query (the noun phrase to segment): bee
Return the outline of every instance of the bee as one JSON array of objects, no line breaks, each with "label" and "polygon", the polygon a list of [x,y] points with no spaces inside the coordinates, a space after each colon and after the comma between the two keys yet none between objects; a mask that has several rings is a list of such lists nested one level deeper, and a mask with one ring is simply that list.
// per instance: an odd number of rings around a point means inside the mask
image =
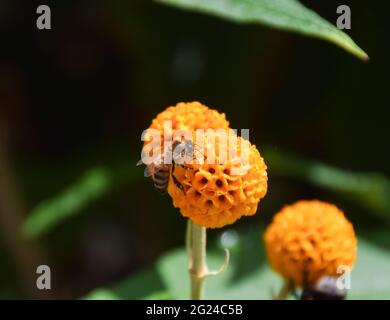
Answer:
[{"label": "bee", "polygon": [[[191,140],[186,140],[184,141],[174,141],[171,148],[167,151],[172,153],[172,163],[165,164],[161,158],[151,164],[146,166],[144,173],[144,177],[152,177],[154,184],[155,188],[163,194],[165,194],[167,190],[170,177],[177,187],[185,193],[184,187],[176,177],[174,174],[175,164],[186,169],[189,168],[183,164],[189,157],[193,157],[193,153],[194,147]],[[140,165],[143,164],[142,158],[136,165]]]},{"label": "bee", "polygon": [[316,283],[312,286],[304,285],[304,287],[301,296],[300,300],[344,300],[346,296],[346,289],[340,289],[337,284],[337,278],[333,276],[323,276],[318,279]]}]

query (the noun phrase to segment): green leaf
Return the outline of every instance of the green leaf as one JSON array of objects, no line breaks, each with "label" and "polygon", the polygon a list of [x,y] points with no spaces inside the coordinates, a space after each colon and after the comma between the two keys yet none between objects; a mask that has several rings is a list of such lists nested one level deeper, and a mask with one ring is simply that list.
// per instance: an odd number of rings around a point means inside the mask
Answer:
[{"label": "green leaf", "polygon": [[60,194],[53,198],[40,203],[27,217],[23,225],[22,231],[25,236],[30,238],[39,236],[50,230],[65,220],[79,212],[90,203],[103,195],[110,187],[112,180],[112,175],[106,168],[94,168],[85,173],[79,180]]},{"label": "green leaf", "polygon": [[[239,241],[231,248],[231,262],[227,271],[219,276],[208,278],[205,298],[214,299],[268,299],[270,295],[269,288],[278,284],[278,276],[272,272],[264,263],[265,261],[260,230],[254,230],[250,232],[245,232],[239,237]],[[109,288],[99,288],[86,295],[85,299],[101,299],[105,297],[109,299],[116,297],[120,299],[189,299],[189,275],[187,269],[187,257],[184,249],[176,249],[165,254],[158,260],[153,268],[137,274]],[[223,248],[214,246],[208,254],[208,263],[211,268],[218,268],[223,260]],[[268,289],[263,291],[259,290],[256,281],[260,280]]]},{"label": "green leaf", "polygon": [[83,299],[94,300],[104,299],[108,300],[113,299],[164,299],[171,299],[172,297],[168,291],[165,284],[162,279],[160,274],[156,267],[152,267],[133,275],[117,284],[115,284],[108,288],[98,288],[86,295]]},{"label": "green leaf", "polygon": [[390,220],[390,179],[379,173],[360,173],[344,170],[316,161],[309,160],[294,156],[289,155],[276,150],[267,149],[264,153],[265,157],[270,164],[270,170],[274,173],[306,181],[316,186],[330,190],[341,194],[352,201],[369,210],[380,218]]},{"label": "green leaf", "polygon": [[120,300],[121,298],[120,296],[116,295],[114,291],[109,289],[101,288],[100,288],[93,291],[83,298],[85,300]]},{"label": "green leaf", "polygon": [[[216,277],[207,278],[205,298],[210,299],[271,299],[271,291],[276,292],[282,284],[281,280],[269,267],[265,260],[264,251],[261,245],[255,245],[252,249],[250,254],[244,249],[250,245],[250,239],[253,244],[262,244],[260,231],[252,230],[241,234],[241,239],[238,245],[239,249],[232,252],[231,264],[224,274]],[[358,258],[354,269],[351,275],[351,289],[348,293],[348,299],[390,299],[390,258],[390,252],[377,247],[360,238],[358,249]],[[179,299],[188,298],[189,288],[189,280],[186,268],[186,255],[184,250],[177,250],[163,257],[158,263],[159,269],[173,296]],[[216,258],[216,253],[212,252],[209,256],[210,265],[217,267],[222,262],[222,255]],[[251,265],[251,270],[240,270],[240,266],[244,263]],[[234,276],[238,270],[240,278]]]},{"label": "green leaf", "polygon": [[368,60],[368,55],[345,33],[321,17],[313,11],[307,8],[295,0],[194,0],[155,0],[158,2],[180,8],[208,14],[229,20],[239,23],[258,23],[270,27],[298,33],[307,36],[319,38],[335,44],[363,60]]},{"label": "green leaf", "polygon": [[[205,299],[270,299],[272,291],[277,292],[282,284],[281,278],[271,270],[266,262],[263,246],[261,229],[252,228],[243,230],[239,234],[237,243],[231,249],[231,258],[229,266],[224,274],[206,279]],[[185,250],[180,248],[163,255],[157,262],[154,268],[129,278],[109,289],[98,289],[89,294],[86,298],[93,299],[105,297],[112,298],[129,299],[133,298],[142,299],[150,297],[158,299],[188,299],[190,290],[189,275],[187,269],[187,258]],[[390,299],[390,252],[370,243],[364,239],[359,239],[357,262],[351,276],[351,289],[348,294],[348,299]],[[215,246],[208,252],[208,263],[211,268],[217,268],[223,260],[222,248]]]},{"label": "green leaf", "polygon": [[390,299],[390,276],[389,272],[390,268],[390,252],[370,244],[364,240],[360,240],[358,246],[358,255],[357,262],[351,277],[351,289],[348,294],[349,299]]},{"label": "green leaf", "polygon": [[138,170],[131,160],[125,165],[113,165],[109,167],[96,167],[88,170],[74,183],[63,191],[49,199],[43,201],[36,206],[28,215],[22,226],[23,235],[28,238],[32,238],[41,236],[50,231],[68,219],[83,212],[88,206],[112,192],[114,188],[121,187],[142,177],[141,170]]}]

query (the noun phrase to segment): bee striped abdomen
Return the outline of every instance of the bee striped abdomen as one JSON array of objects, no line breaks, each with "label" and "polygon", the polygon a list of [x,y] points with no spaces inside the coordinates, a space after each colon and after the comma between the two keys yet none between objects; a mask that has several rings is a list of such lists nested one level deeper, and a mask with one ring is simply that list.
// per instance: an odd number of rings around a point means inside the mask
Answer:
[{"label": "bee striped abdomen", "polygon": [[153,177],[154,183],[155,188],[161,192],[166,192],[168,185],[169,182],[170,168],[169,166],[161,166],[157,170],[156,169]]}]

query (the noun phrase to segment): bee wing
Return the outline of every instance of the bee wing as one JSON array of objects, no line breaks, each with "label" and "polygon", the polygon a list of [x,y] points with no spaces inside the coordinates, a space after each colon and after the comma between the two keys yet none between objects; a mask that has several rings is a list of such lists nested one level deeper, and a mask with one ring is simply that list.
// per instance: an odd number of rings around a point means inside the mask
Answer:
[{"label": "bee wing", "polygon": [[150,165],[151,166],[146,166],[145,169],[144,173],[144,177],[149,177],[153,175],[154,173],[154,166]]},{"label": "bee wing", "polygon": [[200,161],[200,163],[205,160],[205,154],[201,151],[202,149],[199,145],[195,144],[193,144],[191,149],[190,150],[188,157],[189,159],[190,157],[189,161],[193,161],[195,160]]},{"label": "bee wing", "polygon": [[[146,165],[144,172],[144,177],[149,177],[153,175],[154,173],[154,165]],[[136,165],[137,166],[144,164],[144,163],[141,158],[141,160],[138,161]]]},{"label": "bee wing", "polygon": [[198,153],[203,157],[204,157],[204,153],[201,151],[201,147],[199,145],[195,144],[194,143],[192,151],[194,154],[194,151]]},{"label": "bee wing", "polygon": [[186,140],[186,141],[176,144],[176,145],[173,150],[173,160],[178,164],[182,164],[185,162],[190,163],[193,161],[194,157],[194,148],[196,152],[197,151],[199,150],[198,146],[193,144],[191,140]]}]

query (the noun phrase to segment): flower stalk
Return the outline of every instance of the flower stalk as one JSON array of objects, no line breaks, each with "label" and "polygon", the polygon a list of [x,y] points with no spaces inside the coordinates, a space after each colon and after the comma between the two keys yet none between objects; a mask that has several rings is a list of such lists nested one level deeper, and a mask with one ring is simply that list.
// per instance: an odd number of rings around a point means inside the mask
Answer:
[{"label": "flower stalk", "polygon": [[186,236],[186,244],[188,259],[188,266],[191,282],[191,299],[195,300],[199,300],[203,299],[204,283],[207,277],[223,273],[227,268],[229,261],[229,251],[225,248],[225,257],[223,265],[221,266],[219,270],[214,271],[208,270],[206,255],[207,257],[207,241],[206,228],[199,226],[188,220]]},{"label": "flower stalk", "polygon": [[206,248],[206,228],[198,226],[193,223],[189,220],[188,222],[189,236],[190,245],[189,246],[189,269],[191,280],[191,299],[196,300],[202,299],[203,295],[203,289],[204,281],[207,275]]}]

